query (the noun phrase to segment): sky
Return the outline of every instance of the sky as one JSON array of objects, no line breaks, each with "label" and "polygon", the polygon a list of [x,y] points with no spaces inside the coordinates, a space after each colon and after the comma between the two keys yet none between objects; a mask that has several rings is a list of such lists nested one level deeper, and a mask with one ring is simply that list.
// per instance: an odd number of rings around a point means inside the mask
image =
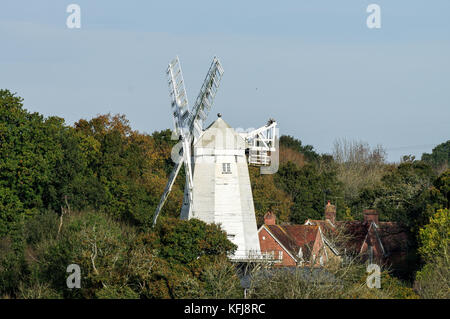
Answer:
[{"label": "sky", "polygon": [[[388,151],[388,161],[398,162],[402,155],[412,154],[417,157],[450,138],[450,1],[378,0],[250,1],[181,1],[31,0],[0,0],[0,88],[11,90],[24,98],[25,109],[49,116],[61,116],[69,126],[81,118],[88,119],[102,113],[125,114],[133,129],[148,133],[173,127],[165,70],[169,62],[178,55],[181,61],[189,102],[193,104],[213,57],[218,55],[225,72],[207,123],[215,120],[217,112],[234,128],[260,128],[270,117],[277,120],[281,134],[291,135],[314,147],[318,153],[331,153],[336,139],[364,141],[373,146],[380,144]],[[81,9],[81,29],[67,28],[67,5],[77,3]],[[381,29],[368,29],[366,22],[368,5],[373,3],[380,6]]]}]

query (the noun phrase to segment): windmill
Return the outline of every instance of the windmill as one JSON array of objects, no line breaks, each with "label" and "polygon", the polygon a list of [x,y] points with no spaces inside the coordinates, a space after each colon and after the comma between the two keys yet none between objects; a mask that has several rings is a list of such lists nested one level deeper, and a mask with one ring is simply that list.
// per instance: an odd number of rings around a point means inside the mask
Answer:
[{"label": "windmill", "polygon": [[175,132],[181,143],[180,155],[171,173],[163,194],[154,214],[153,223],[154,226],[183,163],[185,167],[186,180],[180,217],[184,219],[197,218],[205,222],[221,224],[229,239],[237,245],[238,249],[232,258],[241,260],[260,255],[259,240],[257,234],[255,213],[247,164],[261,166],[261,172],[268,171],[277,163],[277,147],[278,137],[275,120],[271,120],[264,126],[258,129],[239,133],[233,129],[218,115],[218,119],[204,130],[203,125],[210,111],[224,71],[218,59],[214,57],[193,108],[189,109],[179,58],[177,57],[169,64],[167,72]]}]

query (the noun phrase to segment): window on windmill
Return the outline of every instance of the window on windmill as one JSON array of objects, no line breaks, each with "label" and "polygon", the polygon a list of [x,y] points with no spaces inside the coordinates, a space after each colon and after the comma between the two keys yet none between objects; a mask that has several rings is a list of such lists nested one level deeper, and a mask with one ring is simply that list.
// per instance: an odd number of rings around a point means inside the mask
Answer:
[{"label": "window on windmill", "polygon": [[222,163],[222,174],[231,174],[231,164],[229,163]]}]

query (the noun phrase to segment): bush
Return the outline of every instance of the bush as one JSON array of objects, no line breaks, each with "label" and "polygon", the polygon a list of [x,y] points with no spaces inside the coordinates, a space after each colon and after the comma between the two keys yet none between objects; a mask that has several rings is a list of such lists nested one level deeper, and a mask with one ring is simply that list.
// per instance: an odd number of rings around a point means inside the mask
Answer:
[{"label": "bush", "polygon": [[435,258],[432,262],[427,263],[419,272],[417,272],[415,284],[415,289],[419,295],[423,298],[430,299],[450,299],[450,264],[448,256],[443,257],[439,257]]}]

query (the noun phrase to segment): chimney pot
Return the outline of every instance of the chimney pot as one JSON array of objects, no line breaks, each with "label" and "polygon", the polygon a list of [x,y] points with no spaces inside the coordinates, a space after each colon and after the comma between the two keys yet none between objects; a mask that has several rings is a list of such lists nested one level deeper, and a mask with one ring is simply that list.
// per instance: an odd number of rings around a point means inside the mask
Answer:
[{"label": "chimney pot", "polygon": [[275,214],[269,211],[264,216],[264,223],[267,225],[275,225],[276,223],[276,218]]},{"label": "chimney pot", "polygon": [[367,223],[373,222],[378,225],[379,221],[379,213],[374,209],[367,209],[363,211],[364,218],[364,222],[369,222]]},{"label": "chimney pot", "polygon": [[329,200],[327,204],[325,207],[325,220],[327,219],[329,220],[334,224],[336,220],[336,206],[331,204]]}]

